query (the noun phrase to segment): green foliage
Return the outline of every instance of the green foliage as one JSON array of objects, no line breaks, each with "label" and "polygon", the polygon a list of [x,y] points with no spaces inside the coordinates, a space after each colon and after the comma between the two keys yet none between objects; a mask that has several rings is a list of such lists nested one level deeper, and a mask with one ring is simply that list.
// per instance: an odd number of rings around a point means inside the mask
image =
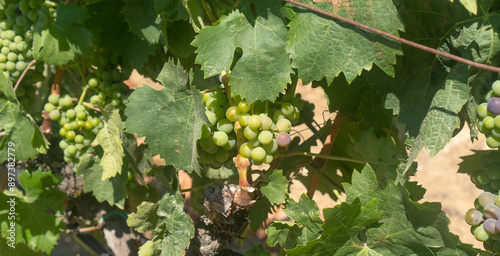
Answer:
[{"label": "green foliage", "polygon": [[282,175],[283,171],[281,170],[272,170],[263,175],[263,179],[269,183],[262,186],[260,190],[267,198],[271,204],[276,204],[276,205],[280,204],[285,203],[286,195],[288,192],[288,181],[286,177]]}]

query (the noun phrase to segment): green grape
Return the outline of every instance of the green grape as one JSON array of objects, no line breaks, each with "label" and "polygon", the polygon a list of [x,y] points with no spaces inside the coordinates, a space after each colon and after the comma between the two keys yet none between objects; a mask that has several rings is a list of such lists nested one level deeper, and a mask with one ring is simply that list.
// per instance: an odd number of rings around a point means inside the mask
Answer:
[{"label": "green grape", "polygon": [[248,123],[248,127],[249,127],[254,130],[257,130],[261,128],[262,122],[261,118],[260,117],[256,115],[253,115],[249,118]]},{"label": "green grape", "polygon": [[71,120],[75,118],[76,114],[77,113],[73,110],[75,109],[70,109],[66,111],[66,115],[68,119],[69,118]]},{"label": "green grape", "polygon": [[98,127],[100,123],[99,119],[96,118],[92,118],[90,121],[93,127]]},{"label": "green grape", "polygon": [[83,136],[79,134],[80,135],[76,135],[74,139],[75,142],[78,143],[83,143],[84,137],[85,136]]},{"label": "green grape", "polygon": [[271,163],[274,159],[275,158],[271,155],[266,155],[266,158],[262,161],[267,164],[271,164]]},{"label": "green grape", "polygon": [[220,106],[217,101],[217,100],[213,98],[209,100],[208,100],[205,106],[206,106],[207,109],[211,111],[218,107],[220,107]]},{"label": "green grape", "polygon": [[496,115],[498,116],[495,116],[494,120],[494,124],[495,128],[500,129],[500,115]]},{"label": "green grape", "polygon": [[59,101],[59,95],[55,94],[51,94],[48,98],[48,102],[52,104],[57,105]]},{"label": "green grape", "polygon": [[76,120],[77,127],[80,128],[84,126],[85,122],[86,121],[80,120]]},{"label": "green grape", "polygon": [[237,107],[241,114],[242,113],[246,113],[250,110],[250,106],[245,100],[241,100],[243,101],[238,102]]},{"label": "green grape", "polygon": [[16,62],[17,60],[17,54],[13,52],[11,52],[7,54],[7,60],[9,61]]},{"label": "green grape", "polygon": [[116,99],[112,99],[111,101],[111,105],[115,108],[116,108],[120,105],[120,101],[119,101]]},{"label": "green grape", "polygon": [[251,158],[260,162],[263,162],[266,158],[266,151],[261,147],[257,147],[253,149],[251,155],[253,157]]},{"label": "green grape", "polygon": [[[52,104],[50,103],[46,103],[44,106],[44,110],[48,113],[49,113],[53,110],[57,108]],[[20,88],[22,88],[21,86]]]},{"label": "green grape", "polygon": [[214,125],[215,125],[217,120],[215,115],[214,112],[207,110],[206,109],[205,113],[211,126]]},{"label": "green grape", "polygon": [[484,207],[489,204],[493,204],[496,198],[497,197],[490,192],[482,192],[478,197],[478,201],[481,206]]},{"label": "green grape", "polygon": [[7,61],[6,65],[6,69],[9,71],[14,71],[16,69],[16,65],[15,63],[11,61]]},{"label": "green grape", "polygon": [[101,102],[101,101],[98,95],[93,95],[92,97],[91,95],[90,102],[90,103],[96,106],[100,104]]},{"label": "green grape", "polygon": [[51,111],[50,110],[49,117],[50,119],[54,121],[56,121],[60,118],[60,114],[59,110],[55,109]]},{"label": "green grape", "polygon": [[496,148],[500,147],[500,138],[497,137],[492,135],[488,135],[490,136],[487,136],[486,140],[486,144],[491,148]]},{"label": "green grape", "polygon": [[78,105],[74,108],[75,112],[82,112],[86,110],[85,106],[78,104],[80,105]]},{"label": "green grape", "polygon": [[210,138],[207,138],[200,140],[200,145],[202,149],[208,152],[213,151],[215,148],[216,150],[216,144],[214,143],[214,139],[209,137]]},{"label": "green grape", "polygon": [[281,107],[281,111],[285,116],[289,116],[293,113],[294,109],[293,105],[289,104],[291,103],[285,102],[287,103],[283,103]]},{"label": "green grape", "polygon": [[260,143],[258,139],[256,138],[254,139],[248,140],[247,143],[253,147],[257,147],[260,146]]},{"label": "green grape", "polygon": [[72,127],[70,123],[65,123],[63,126],[63,127],[65,131],[69,131],[72,130]]},{"label": "green grape", "polygon": [[211,94],[207,93],[204,93],[202,99],[203,105],[206,106],[206,104],[209,100],[213,98]]},{"label": "green grape", "polygon": [[490,187],[491,185],[492,189],[497,191],[500,190],[500,180],[493,180],[490,183]]},{"label": "green grape", "polygon": [[218,130],[226,133],[227,134],[231,133],[233,131],[234,127],[233,128],[233,123],[227,119],[224,118],[224,119],[219,120],[219,122],[217,122],[217,128]]},{"label": "green grape", "polygon": [[65,137],[66,139],[70,141],[74,140],[74,139],[76,135],[75,131],[71,130],[69,131],[67,131]]},{"label": "green grape", "polygon": [[60,128],[59,133],[62,137],[65,137],[66,133],[66,130],[64,128]]},{"label": "green grape", "polygon": [[272,119],[265,115],[263,116],[261,116],[261,122],[262,120],[261,129],[264,130],[269,130],[271,129],[273,124]]},{"label": "green grape", "polygon": [[[76,112],[76,115],[77,119],[81,120],[85,120],[85,119],[87,116],[85,112],[83,111],[80,111]],[[93,125],[94,127],[97,125]]]},{"label": "green grape", "polygon": [[240,155],[246,158],[250,158],[252,155],[253,150],[254,148],[247,143],[244,143],[240,146],[239,151]]},{"label": "green grape", "polygon": [[84,129],[88,131],[93,129],[94,127],[90,121],[86,121],[83,127],[84,127]]},{"label": "green grape", "polygon": [[488,176],[491,180],[500,180],[500,165],[492,165],[490,166],[489,166],[486,172]]},{"label": "green grape", "polygon": [[494,118],[490,116],[488,116],[483,119],[483,124],[484,128],[489,129],[493,129],[495,126]]},{"label": "green grape", "polygon": [[239,122],[241,126],[248,126],[248,123],[250,118],[250,114],[246,113],[242,113],[239,115],[238,122]]},{"label": "green grape", "polygon": [[122,77],[121,73],[117,70],[113,70],[111,73],[111,79],[114,81],[119,81],[123,78]]},{"label": "green grape", "polygon": [[270,144],[273,140],[273,134],[269,131],[264,130],[266,131],[261,131],[258,135],[258,140],[261,144],[265,145]]},{"label": "green grape", "polygon": [[75,155],[76,151],[76,147],[73,145],[69,145],[66,149],[68,153],[69,156],[71,156]]},{"label": "green grape", "polygon": [[203,124],[202,128],[202,132],[201,137],[202,139],[207,138],[211,135],[211,131],[209,127],[205,124]]},{"label": "green grape", "polygon": [[281,119],[277,121],[276,126],[278,132],[286,132],[286,133],[290,132],[291,128],[291,122],[287,119]]},{"label": "green grape", "polygon": [[273,120],[276,122],[280,120],[280,119],[284,119],[285,117],[282,111],[280,110],[276,110],[273,114]]},{"label": "green grape", "polygon": [[493,93],[497,96],[500,96],[500,80],[495,81],[492,85],[492,89]]},{"label": "green grape", "polygon": [[213,138],[214,142],[217,146],[222,147],[227,144],[228,140],[228,136],[225,132],[219,131],[215,132],[214,131]]},{"label": "green grape", "polygon": [[239,111],[236,106],[230,106],[226,111],[226,118],[232,122],[236,122],[238,120],[239,116]]},{"label": "green grape", "polygon": [[277,145],[276,139],[273,139],[271,143],[268,144],[263,146],[263,147],[266,151],[269,154],[273,154],[277,152],[278,148],[278,143]]},{"label": "green grape", "polygon": [[226,94],[222,91],[215,91],[213,97],[214,95],[214,99],[215,97],[217,101],[220,106],[222,106],[226,104],[227,104],[228,101],[227,98]]},{"label": "green grape", "polygon": [[478,227],[474,229],[473,233],[474,235],[477,240],[483,242],[489,239],[489,235],[488,234],[484,229],[483,225],[479,225]]},{"label": "green grape", "polygon": [[476,178],[479,183],[480,184],[485,185],[489,184],[490,180],[491,181],[486,172],[481,171],[476,177]]},{"label": "green grape", "polygon": [[237,142],[235,137],[231,135],[228,135],[228,143],[224,146],[222,147],[225,149],[229,151],[229,150],[233,149],[236,145]]},{"label": "green grape", "polygon": [[16,70],[20,72],[24,71],[25,70],[27,66],[26,62],[22,61],[17,61],[16,64]]},{"label": "green grape", "polygon": [[59,147],[63,150],[67,148],[69,144],[64,140],[61,140],[59,143]]},{"label": "green grape", "polygon": [[212,111],[215,115],[217,120],[223,119],[226,118],[225,114],[225,110],[220,107],[217,107],[212,110]]},{"label": "green grape", "polygon": [[72,106],[72,98],[68,95],[66,95],[62,97],[59,101],[59,105],[64,108],[68,108],[68,107]]},{"label": "green grape", "polygon": [[215,159],[219,162],[225,162],[229,157],[229,152],[226,150],[222,148],[219,148],[215,154],[214,153]]},{"label": "green grape", "polygon": [[250,128],[250,126],[246,126],[248,127],[245,127],[244,132],[244,136],[248,139],[250,140],[253,139],[257,138],[258,132],[259,131]]},{"label": "green grape", "polygon": [[481,133],[486,134],[487,134],[491,133],[491,129],[488,129],[484,127],[483,121],[478,121],[477,126],[477,128]]},{"label": "green grape", "polygon": [[99,79],[97,77],[93,76],[89,78],[88,81],[88,85],[93,88],[94,88],[98,87],[99,83]]},{"label": "green grape", "polygon": [[215,160],[215,159],[214,155],[206,153],[200,158],[200,162],[204,164],[212,164]]}]

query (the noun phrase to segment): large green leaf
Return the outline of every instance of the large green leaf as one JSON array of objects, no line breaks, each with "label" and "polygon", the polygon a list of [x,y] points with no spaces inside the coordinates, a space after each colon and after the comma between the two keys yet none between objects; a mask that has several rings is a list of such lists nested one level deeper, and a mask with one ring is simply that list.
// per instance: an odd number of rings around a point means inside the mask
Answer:
[{"label": "large green leaf", "polygon": [[284,203],[285,203],[286,196],[288,192],[288,182],[287,178],[283,174],[283,170],[272,170],[262,175],[263,179],[268,182],[260,188],[261,193],[266,196],[270,203],[278,205]]},{"label": "large green leaf", "polygon": [[155,0],[127,0],[125,5],[121,11],[125,17],[125,19],[130,27],[130,31],[132,32],[141,38],[144,38],[148,43],[153,44],[157,44],[161,35],[161,29],[160,24],[161,20],[158,14],[156,13],[154,4]]},{"label": "large green leaf", "polygon": [[[206,77],[210,77],[225,71],[231,71],[231,88],[234,95],[238,95],[247,100],[250,104],[258,100],[267,100],[274,101],[280,93],[284,92],[287,84],[291,82],[290,73],[292,73],[289,57],[285,50],[285,43],[287,30],[282,18],[280,2],[275,0],[253,0],[255,14],[250,9],[249,1],[242,1],[237,6],[242,8],[235,10],[227,16],[223,16],[215,26],[208,26],[201,30],[192,44],[197,47],[196,63],[201,65]],[[244,52],[231,70],[231,68],[237,47]]]},{"label": "large green leaf", "polygon": [[[314,80],[318,81],[325,77],[328,84],[343,71],[348,82],[352,81],[364,70],[370,70],[375,64],[389,75],[394,76],[393,66],[396,62],[395,54],[402,55],[400,44],[382,37],[332,19],[323,17],[309,11],[298,10],[289,25],[288,42],[287,50],[292,58],[292,66],[298,69],[299,78],[308,83]],[[369,0],[359,0],[344,3],[340,2],[333,4],[329,1],[321,2],[313,6],[338,15],[384,31],[397,36],[399,30],[404,30],[404,26],[392,1],[388,0],[373,1]],[[306,1],[311,5],[313,1]]]},{"label": "large green leaf", "polygon": [[[88,16],[83,8],[74,4],[58,5],[56,12],[56,19],[54,23],[50,22],[43,27],[37,26],[35,30],[35,34],[33,44],[33,54],[35,58],[43,61],[49,64],[59,65],[63,65],[73,60],[79,55],[91,55],[95,49],[95,47],[92,42],[94,38],[92,33],[86,28],[82,26],[85,20]],[[44,13],[46,10],[42,10]]]},{"label": "large green leaf", "polygon": [[153,153],[159,153],[161,157],[165,158],[166,163],[179,169],[183,169],[189,172],[195,171],[199,174],[199,168],[197,158],[197,146],[196,142],[201,135],[201,127],[204,122],[205,114],[205,110],[201,104],[200,93],[193,89],[187,89],[187,76],[180,65],[176,65],[171,61],[166,63],[157,80],[165,87],[159,91],[147,86],[139,88],[129,96],[130,101],[125,110],[125,114],[128,118],[126,121],[126,127],[128,132],[135,133],[140,137],[146,137],[145,141],[149,143],[149,147]]},{"label": "large green leaf", "polygon": [[[16,224],[16,230],[17,238],[15,244],[25,242],[31,249],[49,254],[57,243],[61,229],[64,225],[61,218],[55,216],[55,214],[62,214],[65,207],[64,202],[65,194],[56,187],[59,183],[58,178],[51,173],[39,169],[31,173],[25,171],[18,175],[19,183],[24,190],[24,193],[15,188],[0,194],[0,207],[6,211],[0,212],[2,228],[2,236],[5,238],[10,236],[8,230],[12,222]],[[15,215],[15,219],[8,218],[8,210],[13,206]],[[11,205],[9,200],[15,200],[15,206]]]},{"label": "large green leaf", "polygon": [[170,191],[165,194],[161,200],[154,204],[145,202],[138,207],[137,213],[130,214],[127,223],[133,228],[140,232],[144,232],[149,230],[153,230],[154,237],[140,248],[140,255],[156,255],[161,251],[161,256],[172,255],[183,255],[185,250],[188,246],[192,237],[194,236],[194,226],[192,220],[184,211],[184,202],[179,192],[174,193]]}]

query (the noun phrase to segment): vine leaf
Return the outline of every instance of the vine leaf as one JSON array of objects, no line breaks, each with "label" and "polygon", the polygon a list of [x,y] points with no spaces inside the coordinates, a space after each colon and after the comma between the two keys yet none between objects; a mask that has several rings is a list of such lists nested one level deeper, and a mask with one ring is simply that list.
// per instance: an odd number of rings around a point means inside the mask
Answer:
[{"label": "vine leaf", "polygon": [[165,194],[161,200],[154,204],[147,202],[142,203],[138,208],[137,213],[131,213],[127,222],[128,225],[140,232],[144,232],[149,230],[153,230],[154,237],[140,248],[139,255],[157,255],[161,250],[161,256],[172,255],[182,255],[189,244],[192,237],[194,237],[194,225],[190,217],[184,211],[184,202],[179,192],[170,192]]},{"label": "vine leaf", "polygon": [[[95,48],[92,42],[94,38],[93,34],[86,28],[82,25],[88,16],[83,8],[74,4],[69,4],[65,5],[58,5],[56,12],[56,19],[54,23],[50,22],[43,27],[36,25],[33,43],[33,54],[36,59],[51,64],[59,66],[66,64],[74,59],[77,55],[83,55],[87,56],[92,55]],[[47,9],[43,9],[44,15],[50,16]]]},{"label": "vine leaf", "polygon": [[288,192],[288,182],[287,178],[283,174],[283,170],[272,170],[268,172],[263,174],[262,175],[263,179],[269,183],[262,186],[260,190],[262,194],[266,196],[270,203],[274,205],[274,204],[278,205],[284,203],[285,203],[286,196]]},{"label": "vine leaf", "polygon": [[198,103],[201,102],[200,93],[191,88],[187,89],[187,76],[180,64],[174,64],[173,61],[169,61],[164,66],[157,80],[165,87],[162,90],[158,91],[148,86],[141,87],[131,94],[129,98],[130,102],[126,105],[125,114],[127,116],[126,125],[127,131],[131,133],[135,133],[140,137],[146,137],[145,141],[149,143],[149,147],[153,153],[157,153],[166,160],[167,165],[172,165],[176,168],[185,170],[191,173],[194,169],[199,175],[199,167],[197,159],[197,141],[201,134],[201,127],[206,117],[204,107]]},{"label": "vine leaf", "polygon": [[84,192],[91,192],[99,202],[107,201],[111,206],[115,205],[121,209],[124,209],[124,205],[127,194],[127,189],[126,185],[128,181],[127,172],[122,172],[111,178],[104,180],[102,178],[104,172],[99,155],[102,155],[102,152],[98,152],[94,155],[88,153],[80,157],[80,162],[77,168],[77,173],[83,176],[84,184]]},{"label": "vine leaf", "polygon": [[460,242],[457,236],[449,232],[447,225],[449,221],[439,203],[430,203],[426,202],[422,204],[409,199],[407,190],[391,182],[382,190],[379,185],[376,174],[370,166],[366,165],[361,172],[355,171],[352,176],[352,184],[343,183],[347,196],[346,203],[324,210],[325,222],[322,226],[323,232],[319,238],[309,241],[306,245],[287,251],[289,255],[322,255],[425,255],[477,255],[480,251]]},{"label": "vine leaf", "polygon": [[[3,92],[0,95],[0,131],[5,131],[5,135],[1,137],[0,146],[0,158],[2,162],[13,155],[9,155],[9,153],[14,154],[16,162],[18,160],[24,161],[34,157],[40,153],[45,153],[49,145],[49,143],[31,116],[25,112],[15,96],[11,81],[6,77],[4,73],[0,73],[0,92]],[[9,147],[9,142],[15,143],[15,147]],[[7,99],[3,99],[4,95]]]},{"label": "vine leaf", "polygon": [[[1,209],[8,209],[11,207],[8,201],[14,198],[16,203],[16,217],[14,221],[7,217],[8,211],[3,211],[0,215],[2,220],[1,224],[2,234],[4,238],[9,237],[7,229],[10,228],[11,220],[16,224],[16,243],[20,243],[24,240],[30,248],[49,254],[57,243],[60,233],[60,229],[64,227],[61,219],[48,212],[47,209],[55,214],[62,214],[65,208],[64,203],[65,193],[56,188],[59,183],[58,178],[51,173],[39,169],[31,173],[26,170],[18,175],[19,183],[23,189],[24,193],[14,188],[8,192],[0,193],[0,205]],[[15,197],[9,196],[16,193]]]},{"label": "vine leaf", "polygon": [[290,75],[292,71],[288,54],[285,51],[285,44],[287,29],[283,21],[281,11],[281,5],[279,1],[257,0],[253,1],[255,8],[255,16],[251,13],[249,3],[240,3],[242,10],[235,10],[228,15],[221,18],[216,26],[208,26],[201,30],[198,35],[192,43],[197,49],[196,63],[201,65],[206,77],[211,77],[224,71],[229,72],[235,56],[235,49],[240,48],[243,52],[231,71],[231,89],[234,95],[239,95],[250,104],[258,100],[267,100],[274,101],[280,93],[283,93],[287,85],[291,80]]},{"label": "vine leaf", "polygon": [[120,135],[122,127],[122,123],[118,108],[114,112],[109,104],[103,111],[105,117],[104,126],[99,132],[91,145],[94,147],[101,146],[104,152],[100,162],[103,169],[102,180],[105,180],[114,177],[121,172],[123,161],[122,157],[124,154]]},{"label": "vine leaf", "polygon": [[160,38],[161,34],[161,26],[160,28],[161,18],[155,12],[154,0],[127,0],[125,5],[121,11],[125,18],[130,28],[130,31],[140,37],[145,39],[149,44],[157,44]]},{"label": "vine leaf", "polygon": [[265,230],[268,235],[267,242],[270,246],[275,246],[277,242],[285,249],[290,249],[294,248],[298,245],[305,245],[307,241],[315,239],[321,234],[321,226],[323,223],[319,216],[319,211],[314,201],[310,199],[303,193],[298,203],[291,199],[287,199],[284,211],[287,215],[295,221],[295,223],[284,221],[275,221]]},{"label": "vine leaf", "polygon": [[[307,12],[296,12],[294,18],[289,24],[290,30],[288,34],[288,45],[286,49],[292,59],[292,66],[298,69],[299,76],[306,84],[312,81],[319,81],[325,77],[329,85],[342,71],[349,83],[362,73],[362,69],[369,70],[376,65],[389,75],[394,77],[394,70],[393,66],[396,62],[395,55],[402,55],[400,44],[389,40],[381,36],[373,34],[352,26],[305,11]],[[329,2],[315,3],[314,7],[327,11],[334,13],[345,18],[349,18],[361,23],[395,35],[404,30],[404,26],[392,1],[388,0],[373,1],[369,0],[361,0],[335,4]],[[308,1],[311,6],[313,1]]]}]

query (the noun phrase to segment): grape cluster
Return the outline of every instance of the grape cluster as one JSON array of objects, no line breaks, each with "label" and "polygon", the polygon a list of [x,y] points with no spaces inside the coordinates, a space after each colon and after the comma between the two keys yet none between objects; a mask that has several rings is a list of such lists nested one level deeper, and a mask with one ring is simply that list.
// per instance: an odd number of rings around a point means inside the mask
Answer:
[{"label": "grape cluster", "polygon": [[478,241],[485,242],[485,247],[498,253],[500,253],[500,233],[499,235],[500,227],[500,196],[497,195],[490,192],[482,192],[475,201],[475,208],[472,208],[467,211],[464,218],[467,224],[471,225],[471,232]]},{"label": "grape cluster", "polygon": [[[277,156],[279,147],[286,147],[290,144],[291,140],[289,133],[293,124],[298,122],[300,115],[300,98],[293,98],[293,100],[275,103],[265,102],[256,102],[251,106],[244,100],[237,98],[234,105],[230,107],[226,94],[219,88],[211,92],[203,94],[203,103],[206,109],[205,113],[211,125],[203,125],[201,138],[198,142],[199,150],[200,162],[217,168],[223,165],[232,163],[232,157],[238,153],[243,157],[251,159],[253,164],[271,163]],[[267,113],[273,113],[269,116]],[[288,99],[284,96],[284,100]]]},{"label": "grape cluster", "polygon": [[496,80],[492,85],[492,90],[489,91],[486,97],[487,103],[480,104],[477,108],[478,119],[479,119],[477,126],[480,132],[484,133],[486,136],[486,142],[488,146],[492,148],[496,148],[500,147],[500,80]]},{"label": "grape cluster", "polygon": [[483,190],[492,192],[496,192],[500,190],[500,152],[497,150],[490,150],[487,154],[483,154],[480,158],[480,164],[478,165],[476,170],[471,173],[471,181],[479,188]]},{"label": "grape cluster", "polygon": [[73,108],[73,100],[68,94],[60,97],[56,94],[51,94],[48,98],[48,103],[45,104],[44,109],[48,113],[51,120],[59,122],[59,134],[62,138],[59,143],[60,148],[64,151],[64,160],[67,162],[77,162],[77,160],[81,154],[80,150],[86,145],[90,144],[94,139],[96,135],[103,126],[102,117],[99,112],[91,109],[87,109],[84,105],[77,105]]}]

